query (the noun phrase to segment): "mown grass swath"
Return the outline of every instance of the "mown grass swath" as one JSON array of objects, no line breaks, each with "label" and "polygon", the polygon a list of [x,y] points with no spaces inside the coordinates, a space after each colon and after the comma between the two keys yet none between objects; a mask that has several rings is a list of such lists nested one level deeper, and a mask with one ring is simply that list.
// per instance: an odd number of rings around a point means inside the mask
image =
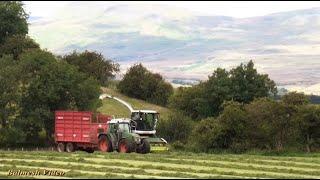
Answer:
[{"label": "mown grass swath", "polygon": [[87,154],[82,152],[72,153],[68,153],[46,152],[42,151],[36,152],[0,151],[0,175],[4,176],[9,169],[57,169],[62,170],[66,173],[64,177],[69,178],[77,177],[92,178],[183,178],[320,178],[320,157],[315,154],[308,156],[294,156],[290,157],[282,156],[276,157],[272,156],[254,155],[242,154],[244,155],[220,154],[188,154],[175,152],[173,153],[161,153],[144,155],[133,153],[129,154],[109,153],[103,153],[97,152],[93,154]]}]

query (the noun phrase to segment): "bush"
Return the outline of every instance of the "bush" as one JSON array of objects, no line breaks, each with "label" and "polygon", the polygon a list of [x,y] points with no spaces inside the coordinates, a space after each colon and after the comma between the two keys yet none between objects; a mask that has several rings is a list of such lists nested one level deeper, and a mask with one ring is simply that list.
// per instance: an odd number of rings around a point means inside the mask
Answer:
[{"label": "bush", "polygon": [[189,141],[188,145],[192,150],[208,152],[214,149],[223,147],[224,142],[222,128],[220,124],[218,123],[216,118],[209,118],[201,120],[197,123],[192,131]]},{"label": "bush", "polygon": [[14,35],[12,36],[7,38],[3,44],[0,44],[0,57],[4,55],[12,55],[14,60],[18,60],[20,55],[23,53],[33,49],[39,49],[40,47],[34,40],[27,36],[23,35]]},{"label": "bush", "polygon": [[216,149],[224,150],[229,149],[234,152],[241,152],[247,149],[248,144],[247,141],[247,119],[245,111],[242,109],[242,105],[238,103],[234,102],[229,102],[224,104],[224,110],[220,116],[216,118],[209,118],[202,120],[197,124],[192,132],[192,136],[193,146],[198,147],[202,150],[207,152],[212,151]]},{"label": "bush", "polygon": [[250,139],[250,143],[258,148],[262,149],[275,150],[282,151],[294,135],[292,134],[293,130],[293,119],[289,115],[288,110],[284,104],[267,98],[260,98],[255,100],[249,104],[245,107],[248,117],[250,121],[250,125],[247,127],[249,134]]},{"label": "bush", "polygon": [[238,102],[231,101],[229,102],[225,102],[223,105],[224,109],[223,111],[217,119],[222,128],[222,134],[224,138],[225,143],[223,144],[222,148],[230,148],[231,151],[236,152],[240,152],[245,151],[248,147],[249,131],[248,133],[249,122],[247,114],[243,108],[243,104],[238,103]]},{"label": "bush", "polygon": [[320,124],[320,107],[316,105],[306,105],[302,107],[301,107],[297,113],[295,117],[295,123],[296,123],[300,139],[297,140],[304,144],[307,152],[310,152],[315,150],[319,150],[320,146],[320,130],[319,132]]},{"label": "bush", "polygon": [[289,92],[289,93],[284,95],[281,99],[281,101],[287,105],[296,106],[309,104],[310,102],[310,97],[307,96],[302,93],[294,92]]},{"label": "bush", "polygon": [[187,147],[186,143],[182,143],[181,141],[176,141],[172,143],[171,142],[171,147],[175,150],[183,150],[187,149]]},{"label": "bush", "polygon": [[222,113],[216,118],[212,117],[202,120],[194,126],[189,144],[192,150],[208,152],[226,151],[240,153],[249,150],[265,150],[271,152],[283,152],[302,149],[302,145],[309,152],[319,150],[320,140],[320,134],[318,130],[320,127],[320,106],[307,104],[302,95],[296,96],[295,95],[291,98],[287,98],[291,103],[287,101],[276,101],[269,98],[259,98],[248,104],[242,104],[232,101],[224,103]]},{"label": "bush", "polygon": [[173,88],[170,84],[165,81],[161,75],[156,73],[152,73],[142,66],[142,64],[138,64],[131,67],[124,76],[117,86],[120,92],[134,98],[142,99],[143,100],[160,105],[166,105],[168,101],[169,96],[173,93]]},{"label": "bush", "polygon": [[193,126],[193,122],[191,118],[184,116],[181,112],[175,111],[169,114],[167,119],[162,119],[159,123],[158,128],[157,126],[157,131],[160,137],[162,137],[168,141],[169,142],[174,142],[178,141],[181,143],[187,143],[188,138],[191,133]]},{"label": "bush", "polygon": [[207,102],[207,101],[203,96],[202,90],[205,89],[200,85],[192,87],[193,88],[185,87],[179,87],[175,93],[169,99],[169,107],[173,109],[177,109],[177,110],[181,111],[189,116],[193,119],[199,119],[204,118],[210,113],[207,113],[207,110],[214,109]]},{"label": "bush", "polygon": [[8,128],[0,128],[0,146],[3,147],[16,147],[21,143],[23,143],[25,139],[24,132],[22,130],[12,127]]}]

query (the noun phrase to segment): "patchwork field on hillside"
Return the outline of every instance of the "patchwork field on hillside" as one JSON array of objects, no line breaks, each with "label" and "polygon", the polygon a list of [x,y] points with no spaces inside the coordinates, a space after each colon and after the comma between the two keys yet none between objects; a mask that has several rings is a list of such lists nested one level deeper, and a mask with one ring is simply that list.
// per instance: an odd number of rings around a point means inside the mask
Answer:
[{"label": "patchwork field on hillside", "polygon": [[[40,170],[40,172],[44,170],[58,170],[65,173],[62,178],[159,178],[316,178],[320,178],[320,154],[300,156],[274,156],[252,155],[216,154],[203,154],[170,152],[162,153],[153,153],[144,155],[134,153],[128,154],[95,152],[90,154],[84,152],[66,153],[62,153],[46,151],[20,152],[19,151],[0,151],[0,178],[8,178],[8,174],[9,170],[15,171],[20,170]],[[36,178],[58,178],[55,176],[33,176]]]}]

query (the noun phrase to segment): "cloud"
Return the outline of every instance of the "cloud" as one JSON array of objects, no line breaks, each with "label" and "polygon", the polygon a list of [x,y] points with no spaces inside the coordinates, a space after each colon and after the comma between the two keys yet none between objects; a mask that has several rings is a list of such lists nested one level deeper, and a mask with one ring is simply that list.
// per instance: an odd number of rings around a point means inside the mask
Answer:
[{"label": "cloud", "polygon": [[320,95],[320,83],[319,83],[317,84],[316,84],[308,86],[301,86],[297,85],[291,86],[281,86],[283,87],[289,90],[289,91],[293,91],[302,92],[306,94]]}]

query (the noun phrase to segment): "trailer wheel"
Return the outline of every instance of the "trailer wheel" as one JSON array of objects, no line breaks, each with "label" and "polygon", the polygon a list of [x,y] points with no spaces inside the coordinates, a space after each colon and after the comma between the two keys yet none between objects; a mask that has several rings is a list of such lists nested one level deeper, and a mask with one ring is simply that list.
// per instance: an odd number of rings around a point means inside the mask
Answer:
[{"label": "trailer wheel", "polygon": [[121,139],[123,140],[120,140],[118,147],[118,152],[123,153],[128,153],[132,152],[132,147],[130,143],[130,142],[125,139]]},{"label": "trailer wheel", "polygon": [[67,143],[66,147],[66,151],[70,153],[70,152],[74,152],[75,150],[74,144],[72,143]]},{"label": "trailer wheel", "polygon": [[58,143],[57,146],[57,151],[60,152],[64,152],[65,151],[65,147],[64,143]]},{"label": "trailer wheel", "polygon": [[106,137],[108,136],[103,135],[101,136],[100,136],[98,144],[100,151],[105,152],[111,152],[113,151],[111,141]]},{"label": "trailer wheel", "polygon": [[143,139],[140,141],[142,141],[140,146],[137,148],[137,152],[143,154],[150,153],[150,144],[148,140],[147,139]]}]

